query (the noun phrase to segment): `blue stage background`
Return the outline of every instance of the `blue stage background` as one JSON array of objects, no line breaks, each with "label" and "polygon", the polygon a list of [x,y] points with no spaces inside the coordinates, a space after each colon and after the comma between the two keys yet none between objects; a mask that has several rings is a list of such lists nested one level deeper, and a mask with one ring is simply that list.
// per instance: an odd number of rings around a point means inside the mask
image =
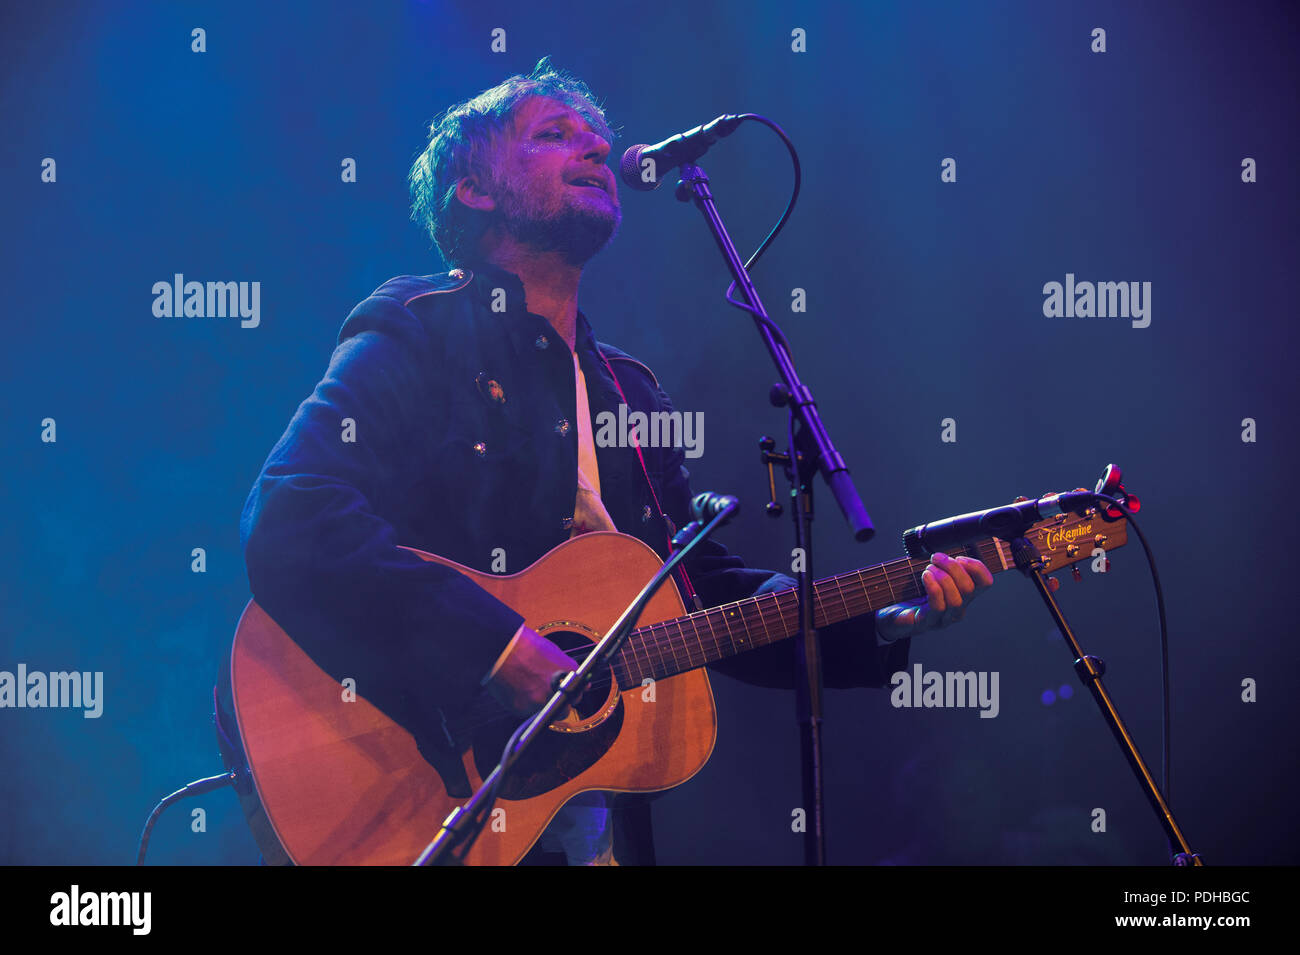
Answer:
[{"label": "blue stage background", "polygon": [[[88,720],[75,710],[0,709],[0,863],[128,864],[153,803],[186,781],[221,771],[210,721],[213,679],[249,592],[239,548],[238,513],[265,456],[325,368],[339,326],[354,304],[392,275],[441,271],[439,256],[408,217],[405,175],[434,114],[548,55],[592,85],[622,132],[612,156],[727,112],[757,111],[782,123],[801,151],[805,189],[791,224],[754,271],[760,291],[786,333],[880,532],[869,545],[854,544],[820,484],[819,575],[900,557],[900,532],[921,522],[1095,481],[1105,463],[1122,464],[1164,576],[1172,647],[1175,812],[1195,847],[1214,863],[1297,863],[1295,526],[1297,178],[1296,6],[1269,2],[788,4],[728,2],[680,4],[48,4],[2,14],[0,194],[7,236],[0,266],[9,303],[1,362],[5,519],[0,669],[104,671],[104,715]],[[1028,582],[1006,573],[959,627],[917,638],[911,657],[931,670],[998,671],[1001,711],[894,709],[886,690],[827,693],[826,766],[832,862],[872,864],[1163,864],[1163,835]],[[756,440],[785,426],[765,397],[773,374],[748,318],[721,302],[726,273],[698,214],[665,191],[623,195],[622,234],[588,268],[581,305],[600,335],[651,365],[680,410],[705,412],[705,453],[692,467],[694,487],[739,494],[746,510],[724,540],[754,566],[789,567],[790,523],[768,521]],[[792,695],[717,679],[718,749],[701,774],[654,804],[661,863],[797,863],[798,749]],[[1060,596],[1087,649],[1107,659],[1109,686],[1150,763],[1160,758],[1158,641],[1151,580],[1136,541],[1113,555],[1111,573],[1064,581]],[[789,160],[777,138],[752,124],[706,158],[722,212],[744,252],[764,236],[789,195]],[[165,813],[150,846],[153,864],[252,864],[258,854],[230,790]],[[261,282],[261,323],[153,316],[151,286],[173,277]],[[1152,282],[1151,323],[1044,317],[1042,286],[1077,279]],[[357,182],[340,181],[343,158],[356,159]],[[1257,160],[1258,182],[1242,182],[1243,158]],[[194,547],[206,549],[206,573],[190,571]],[[791,312],[792,289],[806,290],[807,312]],[[942,419],[956,419],[957,442],[941,441]],[[40,440],[44,418],[57,421],[57,443]],[[957,182],[940,181],[944,158],[956,159]],[[206,30],[206,53],[191,52],[193,28]],[[57,182],[41,181],[44,158],[57,161]],[[206,810],[206,832],[192,832],[192,808]],[[1095,27],[1106,30],[1106,53],[1091,52]],[[1093,809],[1106,809],[1106,832],[1091,831]],[[1242,441],[1243,418],[1256,419],[1257,441]],[[506,52],[489,50],[496,27],[506,30]],[[791,50],[793,29],[806,30],[807,52]]]}]

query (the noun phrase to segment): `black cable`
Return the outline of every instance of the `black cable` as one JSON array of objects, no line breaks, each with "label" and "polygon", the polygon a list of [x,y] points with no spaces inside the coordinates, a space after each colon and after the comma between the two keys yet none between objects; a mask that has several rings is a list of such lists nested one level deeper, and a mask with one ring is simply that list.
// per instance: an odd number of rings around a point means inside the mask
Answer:
[{"label": "black cable", "polygon": [[791,214],[798,197],[801,186],[801,168],[794,145],[782,128],[774,122],[758,114],[747,113],[738,115],[740,120],[755,120],[773,129],[786,145],[791,157],[794,175],[794,182],[791,196],[784,211],[777,223],[754,252],[743,265],[747,272],[757,261],[776,236],[780,233]]},{"label": "black cable", "polygon": [[[801,187],[801,168],[795,147],[786,133],[778,124],[758,114],[745,113],[738,116],[743,120],[755,120],[774,130],[784,143],[789,151],[793,167],[794,181],[791,195],[786,207],[776,224],[762,241],[758,247],[745,262],[743,267],[747,273],[783,228],[789,218],[796,203]],[[787,352],[792,356],[792,348],[779,326],[760,314],[748,304],[734,299],[732,294],[736,288],[736,283],[733,279],[723,296],[729,304],[748,312],[758,321],[762,323]]]},{"label": "black cable", "polygon": [[182,799],[200,795],[221,788],[234,785],[236,781],[236,775],[232,770],[222,774],[193,781],[161,800],[151,813],[145,825],[140,838],[136,863],[137,867],[143,864],[152,829],[162,811]]},{"label": "black cable", "polygon": [[1103,494],[1096,494],[1097,498],[1111,503],[1123,514],[1136,533],[1144,550],[1152,576],[1156,596],[1160,633],[1163,708],[1162,733],[1162,789],[1165,800],[1172,808],[1171,777],[1171,711],[1169,665],[1169,650],[1166,613],[1163,591],[1153,555],[1147,541],[1132,512],[1120,501]]}]

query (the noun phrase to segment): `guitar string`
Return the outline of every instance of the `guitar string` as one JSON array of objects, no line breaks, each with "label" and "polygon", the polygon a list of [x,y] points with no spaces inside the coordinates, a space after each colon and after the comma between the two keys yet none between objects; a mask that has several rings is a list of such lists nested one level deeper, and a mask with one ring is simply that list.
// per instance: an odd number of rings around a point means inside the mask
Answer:
[{"label": "guitar string", "polygon": [[[658,654],[660,664],[671,663],[676,675],[754,648],[779,642],[797,633],[798,600],[793,587],[636,628],[632,632],[616,660],[595,674],[584,693],[600,692],[614,684],[618,669],[634,678],[641,665],[638,653],[649,661],[652,650]],[[915,599],[925,592],[921,577],[928,561],[901,557],[879,565],[825,578],[814,583],[814,612],[821,617],[818,629],[831,622],[824,605],[838,596],[848,619],[870,613],[877,604],[870,591],[884,584],[890,593],[889,603]],[[479,697],[455,724],[460,733],[471,733],[494,723],[519,719],[489,698]],[[765,642],[751,641],[751,647],[737,649],[727,622],[727,613],[738,617],[744,631],[753,631],[755,618],[767,634]],[[1002,558],[997,543],[991,539],[952,549],[955,556],[975,556],[984,561]],[[685,652],[687,665],[682,667],[677,648],[687,636],[685,625],[690,621],[701,650],[700,662],[694,662],[687,639]],[[720,655],[711,659],[700,642],[699,620],[706,622]],[[722,645],[712,624],[715,616],[725,625],[733,654],[722,653]],[[587,658],[593,643],[570,650],[561,650],[576,662]],[[773,641],[766,624],[777,621],[787,632]],[[847,580],[853,589],[846,600],[842,584]],[[766,598],[775,598],[772,608],[760,605]],[[793,628],[787,621],[787,612],[797,619]],[[627,644],[640,637],[640,650]],[[828,593],[833,583],[839,594]],[[894,585],[905,586],[900,596]],[[629,684],[622,692],[637,688]],[[994,574],[1007,568],[994,567]],[[651,662],[651,673],[659,669]]]},{"label": "guitar string", "polygon": [[[699,638],[697,620],[705,619],[720,650],[721,645],[712,626],[712,616],[719,615],[725,626],[728,618],[738,614],[745,630],[761,625],[766,632],[768,622],[779,620],[782,627],[788,628],[786,613],[798,614],[797,605],[789,609],[785,604],[794,592],[793,588],[756,597],[747,598],[704,611],[638,628],[628,639],[640,635],[642,647],[658,651],[662,661],[664,648],[671,650],[674,664],[680,663],[675,647],[686,637],[685,656],[692,667],[712,662],[702,646],[700,664],[695,663],[685,626],[689,621]],[[872,611],[873,605],[884,606],[886,602],[877,603],[870,591],[884,584],[890,592],[889,604],[899,599],[893,586],[895,582],[909,584],[901,599],[912,599],[924,593],[921,573],[928,562],[904,558],[871,568],[823,579],[815,583],[817,610],[828,600],[838,599],[845,608],[845,620]],[[996,545],[991,540],[985,545],[972,545],[978,556],[988,559],[997,554]],[[774,607],[760,607],[760,601],[775,597]],[[843,585],[847,580],[851,585],[850,595],[846,598]],[[767,639],[755,645],[768,645],[774,641]],[[579,648],[576,658],[581,659],[586,654]],[[732,641],[732,654],[741,652]],[[661,640],[655,631],[660,631],[666,639]],[[831,584],[835,586],[837,593],[830,593]],[[829,615],[823,612],[821,616],[825,622]],[[788,638],[789,631],[781,639]]]},{"label": "guitar string", "polygon": [[[663,621],[633,631],[628,639],[640,637],[644,650],[653,649],[658,652],[661,664],[670,662],[679,674],[705,665],[711,661],[707,656],[697,663],[687,654],[687,666],[682,666],[676,650],[665,658],[662,649],[673,650],[677,642],[665,628],[674,621]],[[494,700],[480,698],[456,724],[455,729],[462,733],[470,733],[494,723],[517,719],[513,714],[503,713]],[[757,617],[765,622],[780,620],[782,628],[790,628],[787,618],[797,618],[794,589],[789,589],[749,599],[761,600],[769,597],[784,598],[789,610],[780,607],[759,609],[757,614],[751,609],[740,611],[741,622],[748,628],[753,626],[753,619]],[[587,694],[608,689],[615,681],[615,671],[622,670],[632,678],[640,668],[637,662],[624,656],[627,644],[613,664],[604,664],[588,685]],[[849,598],[855,609],[848,616],[860,616],[872,610],[872,602],[867,594]],[[585,659],[594,643],[562,652],[577,662]],[[693,618],[707,618],[724,609],[725,606],[677,619],[684,621]],[[656,628],[664,628],[664,635],[669,639],[647,641],[645,637]],[[798,630],[796,625],[781,639],[786,639]],[[774,640],[766,643],[755,643],[754,646],[770,645],[781,640]],[[825,601],[827,595],[817,594],[818,603]],[[823,622],[819,626],[825,626],[826,613],[818,613]],[[725,659],[725,653],[712,659]],[[635,689],[630,678],[628,689]],[[832,579],[819,582],[823,586]],[[652,672],[658,669],[652,665]]]},{"label": "guitar string", "polygon": [[[685,624],[689,620],[698,634],[695,622],[702,619],[708,623],[720,652],[722,648],[712,627],[713,616],[737,615],[747,631],[753,628],[755,620],[766,629],[769,621],[780,621],[780,626],[788,631],[779,640],[754,641],[749,649],[786,640],[799,628],[788,629],[787,615],[798,616],[795,588],[749,598],[638,628],[629,635],[627,643],[640,636],[640,654],[649,659],[650,649],[658,653],[661,664],[668,662],[662,650],[669,649],[671,662],[679,674],[712,663],[707,654],[702,654],[700,662],[695,664],[688,647],[686,651],[687,667],[682,667],[676,647],[686,635]],[[814,602],[820,605],[833,598],[828,590],[834,583],[848,619],[871,612],[875,602],[868,591],[885,583],[892,599],[914,599],[924,591],[921,575],[928,561],[900,558],[874,567],[825,578],[815,583]],[[513,714],[503,713],[492,699],[473,704],[455,728],[464,734],[494,723],[516,719]],[[611,686],[619,668],[633,677],[641,662],[624,656],[630,649],[634,659],[639,651],[626,643],[618,658],[593,677],[585,693],[599,692]],[[576,662],[586,658],[593,644],[562,651]],[[992,541],[959,549],[976,551],[976,556],[987,556],[981,551],[996,551]],[[841,583],[847,579],[857,591],[846,600]],[[895,583],[909,585],[900,598],[896,598]],[[822,620],[819,626],[827,626],[828,613],[818,606]],[[761,607],[760,602],[770,597],[775,598],[773,607]],[[730,625],[726,625],[733,652],[739,652],[730,636]],[[662,629],[663,640],[653,633]],[[724,654],[713,659],[726,659]],[[651,672],[658,669],[651,663]],[[792,600],[795,606],[786,607]]]}]

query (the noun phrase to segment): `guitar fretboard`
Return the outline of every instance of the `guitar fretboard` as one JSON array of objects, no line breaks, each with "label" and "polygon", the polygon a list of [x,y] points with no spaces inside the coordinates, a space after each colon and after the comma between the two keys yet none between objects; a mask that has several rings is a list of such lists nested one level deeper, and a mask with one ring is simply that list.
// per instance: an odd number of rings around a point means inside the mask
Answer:
[{"label": "guitar fretboard", "polygon": [[[797,591],[793,587],[757,597],[752,597],[636,629],[628,637],[612,670],[622,688],[640,686],[645,678],[662,679],[795,636],[800,628]],[[921,575],[929,561],[904,558],[814,582],[814,625],[817,629],[870,613],[899,602],[925,596]],[[991,538],[950,552],[949,556],[977,556],[994,574],[1011,567],[1009,545]]]}]

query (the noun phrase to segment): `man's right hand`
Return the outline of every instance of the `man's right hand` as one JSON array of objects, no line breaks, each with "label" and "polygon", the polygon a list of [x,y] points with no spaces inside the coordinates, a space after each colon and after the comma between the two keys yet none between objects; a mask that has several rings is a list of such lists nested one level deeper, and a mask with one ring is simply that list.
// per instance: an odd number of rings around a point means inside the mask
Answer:
[{"label": "man's right hand", "polygon": [[576,661],[553,643],[525,625],[499,662],[499,668],[486,685],[488,692],[502,705],[520,717],[535,714],[554,693],[553,680],[557,671],[571,671],[576,669]]}]

